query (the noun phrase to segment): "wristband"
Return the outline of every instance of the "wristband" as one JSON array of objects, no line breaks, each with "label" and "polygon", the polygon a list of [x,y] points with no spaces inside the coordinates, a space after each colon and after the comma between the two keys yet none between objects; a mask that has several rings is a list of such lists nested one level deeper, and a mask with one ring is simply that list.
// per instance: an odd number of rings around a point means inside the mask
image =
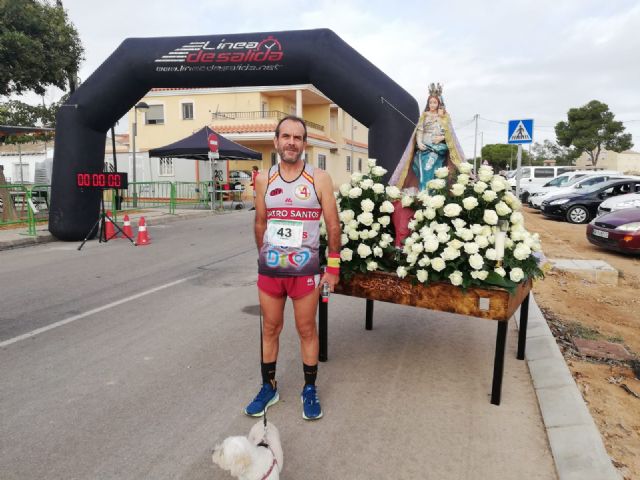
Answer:
[{"label": "wristband", "polygon": [[330,274],[339,275],[340,271],[340,253],[328,253],[327,266],[325,271]]}]

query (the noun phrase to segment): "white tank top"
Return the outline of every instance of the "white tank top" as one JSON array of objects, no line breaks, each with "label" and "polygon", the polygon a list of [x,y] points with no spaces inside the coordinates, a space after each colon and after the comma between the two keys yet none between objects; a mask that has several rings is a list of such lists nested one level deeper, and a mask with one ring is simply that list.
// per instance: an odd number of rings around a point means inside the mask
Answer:
[{"label": "white tank top", "polygon": [[285,181],[280,175],[279,165],[272,166],[268,173],[268,183],[265,195],[267,226],[263,239],[263,245],[259,253],[259,274],[281,277],[315,275],[320,273],[319,256],[319,228],[322,211],[314,184],[314,167],[306,163],[299,177],[290,182]]}]

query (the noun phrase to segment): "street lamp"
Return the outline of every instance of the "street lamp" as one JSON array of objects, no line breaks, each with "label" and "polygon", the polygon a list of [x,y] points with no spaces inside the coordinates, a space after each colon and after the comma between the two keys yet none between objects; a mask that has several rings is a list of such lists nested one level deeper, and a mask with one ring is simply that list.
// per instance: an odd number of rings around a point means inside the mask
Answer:
[{"label": "street lamp", "polygon": [[137,196],[136,173],[136,146],[137,124],[137,111],[141,110],[145,111],[149,109],[149,105],[144,102],[140,102],[134,106],[134,112],[132,134],[132,147],[133,153],[132,157],[133,161],[132,175],[133,179],[133,207],[136,208],[137,206]]}]

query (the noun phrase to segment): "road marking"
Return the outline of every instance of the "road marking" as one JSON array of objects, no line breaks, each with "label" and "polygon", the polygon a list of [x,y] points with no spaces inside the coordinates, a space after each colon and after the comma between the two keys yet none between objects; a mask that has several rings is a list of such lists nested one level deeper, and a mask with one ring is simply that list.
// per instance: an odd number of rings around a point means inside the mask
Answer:
[{"label": "road marking", "polygon": [[197,274],[147,290],[142,292],[122,299],[85,312],[37,329],[5,341],[0,342],[0,348],[13,344],[67,324],[120,305],[167,288],[171,287],[195,278],[201,276],[201,274]]}]

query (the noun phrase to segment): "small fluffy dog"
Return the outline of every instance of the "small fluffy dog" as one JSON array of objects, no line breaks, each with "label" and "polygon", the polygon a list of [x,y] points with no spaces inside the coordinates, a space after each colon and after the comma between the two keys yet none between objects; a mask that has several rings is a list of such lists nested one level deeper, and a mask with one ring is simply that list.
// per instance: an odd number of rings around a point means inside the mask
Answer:
[{"label": "small fluffy dog", "polygon": [[266,431],[262,420],[253,426],[248,437],[238,436],[227,437],[221,444],[216,445],[212,453],[212,461],[224,470],[229,471],[232,476],[242,480],[279,480],[279,475],[283,467],[283,453],[277,428],[268,421]]}]

